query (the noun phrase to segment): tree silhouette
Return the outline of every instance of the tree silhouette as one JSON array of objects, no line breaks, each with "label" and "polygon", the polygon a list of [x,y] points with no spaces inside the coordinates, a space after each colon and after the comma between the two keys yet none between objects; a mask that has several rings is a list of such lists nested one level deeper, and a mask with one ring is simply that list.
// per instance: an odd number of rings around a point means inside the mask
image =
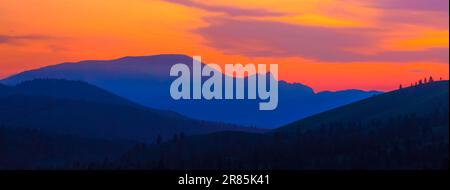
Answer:
[{"label": "tree silhouette", "polygon": [[178,135],[176,134],[174,134],[173,139],[174,142],[177,142],[178,140]]},{"label": "tree silhouette", "polygon": [[161,135],[158,135],[156,139],[156,144],[159,145],[162,143],[162,139]]},{"label": "tree silhouette", "polygon": [[179,137],[181,140],[185,138],[185,133],[183,132],[181,132],[179,136]]}]

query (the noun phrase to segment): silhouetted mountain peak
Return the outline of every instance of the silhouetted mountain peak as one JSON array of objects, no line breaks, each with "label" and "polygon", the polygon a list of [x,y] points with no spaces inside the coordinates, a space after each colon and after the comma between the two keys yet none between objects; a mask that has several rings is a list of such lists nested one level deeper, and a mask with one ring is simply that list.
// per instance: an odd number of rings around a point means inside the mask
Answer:
[{"label": "silhouetted mountain peak", "polygon": [[[35,80],[26,81],[12,87],[6,86],[8,91],[6,93],[3,89],[3,96],[8,95],[20,94],[38,96],[44,96],[62,99],[67,99],[88,101],[102,103],[138,106],[138,105],[127,100],[95,86],[89,84],[85,82],[79,81],[71,81],[63,79],[33,79]],[[0,91],[2,91],[1,87]]]},{"label": "silhouetted mountain peak", "polygon": [[288,91],[297,91],[293,93],[303,94],[307,94],[309,95],[314,94],[314,90],[310,87],[301,83],[290,83],[281,80],[280,82],[279,80],[279,88]]},{"label": "silhouetted mountain peak", "polygon": [[[170,86],[174,78],[169,75],[170,69],[174,64],[181,63],[191,66],[193,58],[185,55],[173,54],[164,54],[151,56],[132,56],[111,60],[91,60],[74,63],[64,63],[24,72],[2,80],[3,83],[13,85],[29,80],[41,78],[52,78],[85,81],[142,105],[158,109],[174,111],[192,118],[204,120],[231,123],[249,126],[255,126],[267,128],[272,128],[333,108],[371,96],[375,93],[360,91],[350,91],[323,93],[314,93],[312,88],[300,83],[288,83],[284,81],[279,81],[279,100],[277,109],[269,112],[262,112],[257,109],[257,101],[248,100],[236,101],[213,100],[209,101],[192,101],[184,100],[176,101],[172,99],[169,92]],[[207,80],[207,76],[201,79]],[[271,77],[265,76],[267,80]],[[224,78],[229,76],[225,74]]]}]

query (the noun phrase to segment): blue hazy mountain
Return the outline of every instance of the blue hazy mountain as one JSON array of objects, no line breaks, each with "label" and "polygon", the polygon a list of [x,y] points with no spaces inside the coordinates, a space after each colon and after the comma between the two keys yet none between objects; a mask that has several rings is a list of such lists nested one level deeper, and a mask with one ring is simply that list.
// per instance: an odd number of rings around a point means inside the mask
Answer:
[{"label": "blue hazy mountain", "polygon": [[83,137],[109,139],[122,139],[145,142],[151,142],[158,136],[167,139],[180,134],[188,135],[199,134],[228,130],[257,131],[253,129],[217,123],[200,121],[191,119],[171,111],[165,111],[148,108],[128,101],[99,88],[84,82],[80,82],[57,79],[38,79],[11,86],[2,85],[0,92],[0,125],[12,128],[25,128],[41,130],[48,133],[77,135]]},{"label": "blue hazy mountain", "polygon": [[[314,115],[262,134],[253,134],[241,132],[222,132],[204,135],[193,136],[179,140],[170,141],[158,146],[150,146],[144,149],[134,149],[123,155],[122,159],[114,161],[110,167],[115,168],[144,169],[198,169],[215,170],[219,169],[232,170],[281,170],[317,170],[324,169],[328,170],[371,169],[377,170],[384,169],[392,170],[419,169],[448,170],[449,158],[448,146],[449,140],[449,81],[439,81],[377,95],[357,102]],[[138,163],[153,163],[143,165]]]},{"label": "blue hazy mountain", "polygon": [[63,79],[35,79],[33,80],[25,81],[14,86],[8,86],[4,85],[0,86],[0,96],[5,96],[17,94],[27,95],[34,96],[42,96],[73,100],[78,100],[109,104],[125,105],[134,106],[140,106],[126,99],[113,94],[107,91],[92,85],[87,84],[86,82],[78,81],[71,81]]},{"label": "blue hazy mountain", "polygon": [[192,118],[204,120],[230,123],[267,128],[274,128],[317,113],[369,97],[380,92],[372,91],[348,90],[333,92],[324,92],[316,93],[308,86],[298,83],[289,83],[279,80],[279,99],[278,108],[273,111],[258,111],[259,100],[235,100],[231,101],[219,100],[208,101],[204,100],[185,100],[175,101],[170,97],[169,88],[171,83],[175,78],[168,76],[172,64],[181,63],[192,65],[192,58],[184,55],[157,55],[155,56],[129,57],[106,61],[83,61],[75,63],[64,63],[23,72],[5,79],[0,82],[11,85],[25,81],[40,78],[55,78],[84,81],[93,84],[120,96],[142,105],[158,109],[171,110]]}]

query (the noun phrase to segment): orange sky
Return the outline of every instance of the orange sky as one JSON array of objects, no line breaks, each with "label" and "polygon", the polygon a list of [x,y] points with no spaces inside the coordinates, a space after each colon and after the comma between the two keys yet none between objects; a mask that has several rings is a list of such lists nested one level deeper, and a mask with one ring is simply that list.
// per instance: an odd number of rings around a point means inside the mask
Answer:
[{"label": "orange sky", "polygon": [[389,90],[397,88],[399,84],[409,85],[411,81],[431,75],[437,78],[449,79],[448,51],[449,45],[449,21],[448,0],[241,0],[237,1],[225,0],[200,1],[196,0],[0,0],[0,78],[25,70],[68,61],[75,61],[91,59],[112,59],[124,56],[132,56],[171,53],[202,56],[204,61],[218,63],[279,63],[279,79],[294,82],[300,82],[312,87],[317,91],[355,88],[369,90]]}]

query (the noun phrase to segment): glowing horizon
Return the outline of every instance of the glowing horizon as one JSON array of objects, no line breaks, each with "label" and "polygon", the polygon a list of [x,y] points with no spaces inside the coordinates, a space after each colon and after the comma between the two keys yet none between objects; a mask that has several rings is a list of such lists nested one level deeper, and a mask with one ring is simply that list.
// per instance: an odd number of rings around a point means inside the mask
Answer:
[{"label": "glowing horizon", "polygon": [[196,0],[37,0],[0,0],[0,73],[1,78],[23,71],[64,62],[99,59],[106,60],[127,56],[135,56],[165,54],[201,55],[206,63],[212,62],[220,64],[231,63],[279,63],[279,79],[289,82],[298,82],[312,87],[315,91],[353,89],[389,91],[398,88],[399,83],[405,86],[419,79],[431,76],[445,79],[449,79],[449,19],[448,0],[285,0],[281,3],[273,0],[244,0],[240,1],[218,0],[204,2]]}]

